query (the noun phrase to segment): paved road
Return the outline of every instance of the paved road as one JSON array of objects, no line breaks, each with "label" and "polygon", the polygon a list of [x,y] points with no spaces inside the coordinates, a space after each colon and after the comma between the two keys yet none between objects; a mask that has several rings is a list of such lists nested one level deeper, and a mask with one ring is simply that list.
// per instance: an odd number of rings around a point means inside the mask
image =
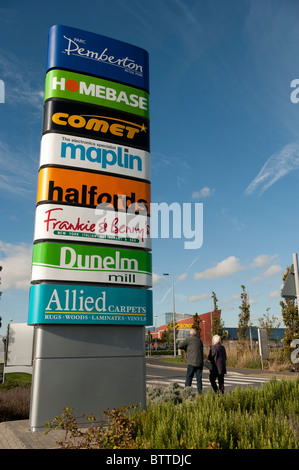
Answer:
[{"label": "paved road", "polygon": [[[175,382],[182,386],[185,384],[186,365],[174,365],[163,362],[158,358],[151,357],[146,359],[146,384],[168,385]],[[251,386],[256,387],[270,380],[270,379],[273,374],[269,374],[262,371],[242,371],[228,370],[228,372],[225,376],[225,390],[233,390],[236,386],[247,387]],[[207,390],[211,388],[208,370],[204,368],[203,373],[203,389]],[[194,378],[192,385],[196,392],[196,378]]]}]

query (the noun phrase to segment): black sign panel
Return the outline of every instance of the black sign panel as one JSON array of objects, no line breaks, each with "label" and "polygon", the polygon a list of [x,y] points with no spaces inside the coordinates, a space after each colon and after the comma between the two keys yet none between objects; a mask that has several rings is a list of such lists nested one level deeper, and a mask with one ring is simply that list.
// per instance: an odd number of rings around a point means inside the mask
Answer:
[{"label": "black sign panel", "polygon": [[149,151],[149,120],[145,119],[141,117],[104,107],[90,105],[68,100],[58,99],[49,99],[44,106],[43,134],[47,132],[54,132],[67,134],[107,141],[114,143],[142,149]]}]

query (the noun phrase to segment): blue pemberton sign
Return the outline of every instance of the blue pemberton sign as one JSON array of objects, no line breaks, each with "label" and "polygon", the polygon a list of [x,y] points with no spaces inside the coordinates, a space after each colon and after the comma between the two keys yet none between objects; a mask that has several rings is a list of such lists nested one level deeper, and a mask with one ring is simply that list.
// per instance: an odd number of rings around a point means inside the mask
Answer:
[{"label": "blue pemberton sign", "polygon": [[121,82],[149,91],[149,64],[148,53],[143,49],[124,42],[93,33],[70,27],[61,25],[55,25],[50,28],[48,50],[47,71],[51,69],[64,69],[83,73]]},{"label": "blue pemberton sign", "polygon": [[28,325],[43,324],[104,324],[127,325],[150,325],[153,323],[152,314],[152,290],[141,289],[83,285],[57,284],[37,284],[31,286],[30,290],[29,313]]}]

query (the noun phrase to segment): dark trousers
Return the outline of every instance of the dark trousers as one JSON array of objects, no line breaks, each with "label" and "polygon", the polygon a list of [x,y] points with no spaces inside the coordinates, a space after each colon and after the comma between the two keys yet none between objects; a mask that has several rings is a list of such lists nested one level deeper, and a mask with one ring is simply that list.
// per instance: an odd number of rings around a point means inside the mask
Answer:
[{"label": "dark trousers", "polygon": [[202,391],[202,368],[201,368],[188,364],[187,369],[185,384],[186,387],[188,387],[192,385],[192,382],[194,375],[195,374],[197,382],[197,387],[198,393],[201,393]]},{"label": "dark trousers", "polygon": [[[219,392],[224,393],[224,374],[218,374],[218,372],[213,370],[211,371],[210,372],[210,382],[213,389],[216,392],[221,391]],[[218,379],[218,381],[219,389],[216,383],[216,379]]]}]

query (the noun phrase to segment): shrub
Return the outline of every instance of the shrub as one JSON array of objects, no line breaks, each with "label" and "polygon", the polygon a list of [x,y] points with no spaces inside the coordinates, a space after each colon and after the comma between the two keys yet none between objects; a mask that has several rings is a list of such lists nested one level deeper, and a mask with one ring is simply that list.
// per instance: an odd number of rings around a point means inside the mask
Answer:
[{"label": "shrub", "polygon": [[[242,342],[244,343],[236,342],[232,343],[228,342],[224,342],[224,346],[226,347],[227,357],[227,367],[232,368],[238,368],[261,369],[261,359],[259,351],[259,348],[255,347],[251,350],[249,342]],[[264,368],[277,371],[282,371],[290,369],[290,362],[285,360],[284,352],[282,348],[270,348],[269,355],[269,361],[264,361]]]},{"label": "shrub", "polygon": [[[47,433],[53,429],[62,429],[66,432],[64,441],[56,443],[61,447],[65,448],[88,449],[130,449],[145,448],[144,444],[137,435],[136,421],[131,417],[131,412],[137,406],[130,406],[104,411],[103,415],[103,421],[95,426],[87,429],[79,428],[77,421],[73,414],[74,408],[64,408],[62,416],[53,418],[55,419],[46,423]],[[87,417],[87,420],[92,421],[96,420],[94,416]],[[108,421],[104,419],[106,417]]]},{"label": "shrub", "polygon": [[81,432],[70,412],[59,418],[55,418],[56,423],[50,423],[50,427],[66,429],[72,439],[59,444],[75,448],[81,447],[130,449],[139,448],[164,449],[221,449],[299,449],[299,427],[298,423],[299,407],[298,398],[299,380],[272,380],[259,388],[236,389],[224,395],[216,395],[211,391],[188,399],[184,399],[176,383],[167,388],[151,387],[148,391],[148,405],[146,410],[136,407],[125,407],[105,412],[109,419],[109,423]]},{"label": "shrub", "polygon": [[29,418],[30,402],[30,388],[18,388],[13,390],[0,391],[0,422],[27,419]]},{"label": "shrub", "polygon": [[172,401],[176,404],[177,403],[181,403],[185,399],[193,399],[196,395],[192,388],[193,387],[182,387],[175,382],[166,387],[152,386],[147,389],[147,400],[153,403],[161,403],[167,401]]},{"label": "shrub", "polygon": [[298,435],[298,424],[299,406],[298,402],[299,380],[278,381],[273,380],[263,385],[260,389],[252,388],[242,389],[238,388],[222,396],[215,395],[211,390],[207,394],[197,395],[195,400],[187,402],[183,401],[179,406],[169,401],[155,404],[149,401],[147,411],[143,410],[135,417],[138,427],[138,436],[151,444],[151,448],[193,448],[197,449],[206,448],[242,449],[284,449],[299,448]]},{"label": "shrub", "polygon": [[10,373],[5,375],[5,382],[0,384],[0,422],[17,420],[29,418],[31,385],[31,374],[15,373]]}]

